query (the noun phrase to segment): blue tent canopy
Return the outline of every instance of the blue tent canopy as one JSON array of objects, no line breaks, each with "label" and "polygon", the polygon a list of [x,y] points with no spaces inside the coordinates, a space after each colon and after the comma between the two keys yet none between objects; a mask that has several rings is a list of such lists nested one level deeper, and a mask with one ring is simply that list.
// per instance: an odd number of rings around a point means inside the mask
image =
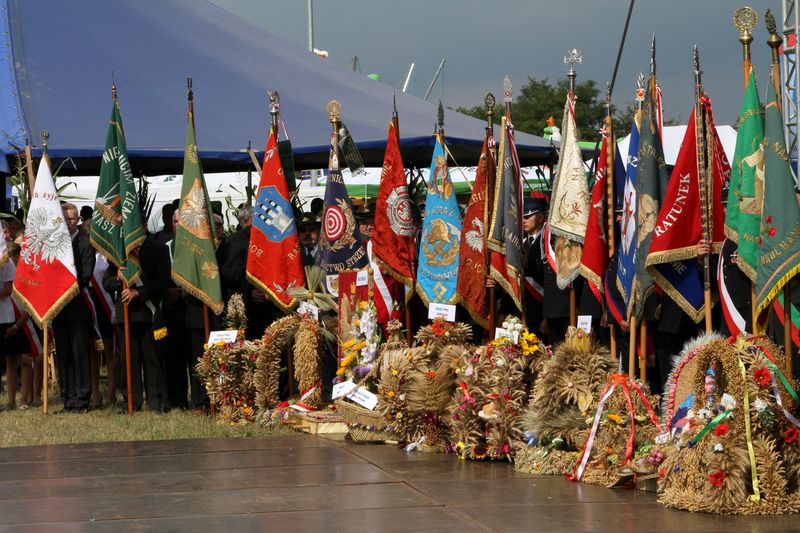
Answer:
[{"label": "blue tent canopy", "polygon": [[[111,108],[112,71],[117,86],[129,153],[135,173],[158,174],[181,172],[186,126],[186,77],[193,77],[198,143],[206,170],[238,170],[250,164],[246,150],[249,140],[257,151],[264,148],[269,121],[266,90],[277,90],[281,95],[282,116],[293,145],[297,169],[326,167],[330,129],[326,105],[332,98],[342,102],[342,117],[358,144],[367,166],[381,166],[392,105],[392,88],[350,71],[288,43],[204,0],[162,0],[156,3],[138,0],[0,0],[0,45],[6,49],[0,56],[0,149],[10,161],[29,139],[36,155],[40,152],[40,130],[50,131],[49,155],[54,159],[72,157],[78,168],[64,167],[61,173],[81,175],[97,174]],[[436,105],[402,93],[397,94],[402,149],[406,165],[428,166],[432,152]],[[476,164],[485,126],[484,122],[449,110],[444,117],[447,143],[459,164]],[[550,142],[540,137],[519,133],[516,138],[522,164],[548,162],[554,157]]]}]

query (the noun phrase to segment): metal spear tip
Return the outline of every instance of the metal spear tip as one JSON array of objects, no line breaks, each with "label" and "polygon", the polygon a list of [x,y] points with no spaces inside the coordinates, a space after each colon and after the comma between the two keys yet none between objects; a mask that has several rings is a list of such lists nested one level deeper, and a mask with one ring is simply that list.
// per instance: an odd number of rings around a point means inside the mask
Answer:
[{"label": "metal spear tip", "polygon": [[767,9],[765,13],[765,21],[769,34],[777,34],[777,28],[775,19],[771,9]]},{"label": "metal spear tip", "polygon": [[699,50],[697,45],[694,45],[693,52],[693,61],[695,72],[699,73],[700,71],[699,54]]},{"label": "metal spear tip", "polygon": [[42,130],[40,134],[41,138],[42,145],[45,149],[48,146],[50,134],[48,130]]},{"label": "metal spear tip", "polygon": [[733,24],[738,30],[742,38],[749,37],[751,41],[750,33],[757,23],[757,13],[753,8],[746,6],[735,10],[733,17]]},{"label": "metal spear tip", "polygon": [[437,116],[437,124],[440,129],[443,128],[444,124],[444,109],[441,100],[440,100],[438,105]]},{"label": "metal spear tip", "polygon": [[268,98],[270,103],[269,110],[270,114],[277,115],[280,110],[280,99],[279,95],[277,91],[267,91]]},{"label": "metal spear tip", "polygon": [[193,78],[189,77],[187,79],[187,90],[188,100],[191,101],[193,100],[193,96],[192,79]]},{"label": "metal spear tip", "polygon": [[770,35],[767,40],[767,44],[773,49],[774,55],[783,43],[783,39],[778,33],[775,19],[770,9],[767,9],[765,16],[765,22]]}]

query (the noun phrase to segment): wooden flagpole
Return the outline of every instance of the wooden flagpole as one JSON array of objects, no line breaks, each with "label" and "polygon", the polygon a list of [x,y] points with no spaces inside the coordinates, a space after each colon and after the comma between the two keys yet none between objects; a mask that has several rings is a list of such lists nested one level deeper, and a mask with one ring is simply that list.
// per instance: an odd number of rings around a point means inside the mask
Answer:
[{"label": "wooden flagpole", "polygon": [[[774,17],[770,9],[767,9],[765,15],[766,25],[770,34],[766,42],[770,46],[772,54],[772,70],[771,75],[772,81],[775,87],[778,105],[782,108],[782,93],[780,79],[780,48],[784,41],[778,33]],[[784,306],[783,304],[784,342],[784,352],[786,363],[786,374],[790,381],[793,377],[793,348],[791,332],[792,328],[791,313],[791,298],[790,283],[786,283],[783,288]],[[752,305],[756,305],[755,298]]]},{"label": "wooden flagpole", "polygon": [[[130,323],[128,303],[123,303],[124,329],[125,352],[126,362],[126,383],[127,387],[126,392],[127,398],[128,414],[130,417],[133,413],[132,380],[131,367]],[[123,280],[122,284],[123,290],[128,288],[127,284]]]},{"label": "wooden flagpole", "polygon": [[[606,159],[606,190],[607,234],[608,254],[609,260],[613,258],[615,246],[614,223],[615,225],[614,208],[614,167],[616,151],[616,143],[614,135],[610,106],[611,100],[611,88],[609,87],[606,102],[606,143],[607,148]],[[616,331],[615,325],[609,321],[609,332],[610,338],[609,342],[612,360],[616,361],[618,356],[617,352]],[[602,306],[606,308],[606,315],[608,318],[608,310],[606,306]]]},{"label": "wooden flagpole", "polygon": [[[412,279],[412,284],[409,298],[404,295],[403,302],[406,331],[406,342],[409,347],[413,344],[412,320],[411,311],[409,303],[414,293],[414,279]],[[393,92],[393,103],[392,120],[397,138],[399,150],[399,143],[400,139],[399,132],[399,118],[396,106],[396,96]]]},{"label": "wooden flagpole", "polygon": [[45,324],[44,327],[43,355],[42,359],[43,369],[43,387],[42,391],[43,411],[44,415],[48,413],[49,385],[49,324]]},{"label": "wooden flagpole", "polygon": [[[693,55],[695,86],[695,102],[694,109],[696,152],[696,160],[701,210],[701,222],[702,238],[706,243],[710,243],[713,235],[711,226],[713,222],[710,203],[711,195],[709,189],[709,179],[706,136],[708,132],[706,126],[706,114],[701,101],[703,93],[698,49],[695,45]],[[703,255],[702,261],[703,267],[705,329],[706,333],[712,332],[710,266],[710,252]]]},{"label": "wooden flagpole", "polygon": [[[569,55],[564,57],[564,63],[570,66],[567,74],[568,80],[568,99],[572,99],[574,95],[575,83],[577,74],[574,68],[574,63],[582,63],[582,53],[576,50],[572,50]],[[569,311],[570,325],[574,327],[577,325],[577,312],[576,293],[574,283],[570,283],[569,288]]]},{"label": "wooden flagpole", "polygon": [[[749,74],[751,66],[751,44],[753,40],[752,31],[757,22],[757,14],[755,10],[750,7],[743,7],[736,10],[734,14],[733,21],[740,34],[739,41],[742,45],[743,57],[743,86],[746,91],[749,78]],[[755,283],[751,282],[750,290],[751,296],[751,330],[754,329],[756,318],[755,312],[756,308],[756,294]]]},{"label": "wooden flagpole", "polygon": [[646,381],[647,373],[647,320],[644,314],[640,324],[639,353],[639,359],[640,369],[639,373],[641,381]]},{"label": "wooden flagpole", "polygon": [[631,312],[628,318],[629,335],[628,374],[629,376],[634,377],[635,376],[636,362],[636,350],[637,346],[636,342],[637,334],[636,336],[637,321],[635,313]]}]

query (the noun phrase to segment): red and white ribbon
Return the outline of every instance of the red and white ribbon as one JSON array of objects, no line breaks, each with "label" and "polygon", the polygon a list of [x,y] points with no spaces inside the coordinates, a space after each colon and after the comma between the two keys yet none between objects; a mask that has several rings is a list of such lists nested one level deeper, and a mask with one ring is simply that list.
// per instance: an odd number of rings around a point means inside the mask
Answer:
[{"label": "red and white ribbon", "polygon": [[726,323],[731,334],[734,337],[745,331],[746,325],[746,320],[736,308],[727,287],[724,274],[725,254],[720,254],[718,264],[717,276],[721,305]]}]

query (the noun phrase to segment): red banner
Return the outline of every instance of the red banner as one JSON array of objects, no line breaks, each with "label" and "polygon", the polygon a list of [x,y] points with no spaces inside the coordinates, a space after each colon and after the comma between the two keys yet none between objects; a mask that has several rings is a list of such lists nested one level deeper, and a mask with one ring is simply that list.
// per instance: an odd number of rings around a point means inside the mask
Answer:
[{"label": "red banner", "polygon": [[491,149],[494,144],[493,138],[488,134],[484,142],[470,199],[464,215],[459,254],[459,270],[457,286],[457,292],[461,302],[471,315],[472,319],[484,328],[488,327],[488,309],[487,290],[485,285],[486,269],[485,246],[486,196],[486,183],[488,175],[496,167]]},{"label": "red banner", "polygon": [[263,162],[261,178],[257,191],[246,268],[248,280],[264,292],[285,312],[291,309],[297,302],[291,292],[305,287],[305,273],[300,252],[296,225],[285,179],[277,147],[276,134],[271,129]]},{"label": "red banner", "polygon": [[604,129],[601,151],[598,158],[588,220],[581,261],[581,272],[583,276],[589,283],[592,292],[597,300],[602,303],[603,299],[605,271],[608,265],[607,216],[607,169],[609,145],[606,134]]},{"label": "red banner", "polygon": [[[402,159],[399,147],[399,140],[395,120],[389,122],[387,144],[376,206],[375,222],[372,237],[373,252],[386,272],[409,288],[413,288],[415,248],[414,241],[415,227]],[[409,296],[414,292],[406,291]]]}]

